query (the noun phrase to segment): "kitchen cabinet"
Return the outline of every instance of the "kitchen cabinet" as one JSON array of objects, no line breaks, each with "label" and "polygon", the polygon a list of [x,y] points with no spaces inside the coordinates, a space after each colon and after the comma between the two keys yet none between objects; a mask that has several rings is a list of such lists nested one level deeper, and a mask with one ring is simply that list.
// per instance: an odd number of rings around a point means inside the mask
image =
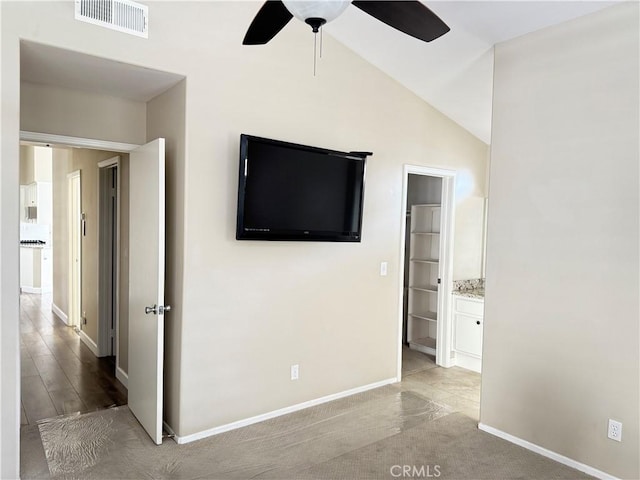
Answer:
[{"label": "kitchen cabinet", "polygon": [[[30,184],[20,186],[20,222],[27,222],[50,225],[52,222],[52,182],[35,182]],[[36,207],[30,209],[28,207]]]},{"label": "kitchen cabinet", "polygon": [[456,365],[478,372],[481,372],[482,345],[484,317],[484,298],[470,297],[454,294],[453,299],[454,308],[453,309],[454,324],[453,337],[453,349],[456,355]]},{"label": "kitchen cabinet", "polygon": [[22,292],[29,293],[52,293],[52,248],[49,246],[22,246],[20,249],[20,287]]}]

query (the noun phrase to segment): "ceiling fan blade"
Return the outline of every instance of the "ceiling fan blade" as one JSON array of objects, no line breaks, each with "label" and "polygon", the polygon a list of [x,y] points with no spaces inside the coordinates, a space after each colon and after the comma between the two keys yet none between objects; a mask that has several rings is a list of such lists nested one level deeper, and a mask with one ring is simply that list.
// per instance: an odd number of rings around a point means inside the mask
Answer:
[{"label": "ceiling fan blade", "polygon": [[419,1],[367,1],[355,0],[351,3],[368,14],[388,25],[418,39],[429,42],[447,33],[450,29],[437,15]]},{"label": "ceiling fan blade", "polygon": [[263,5],[254,18],[247,31],[243,41],[243,45],[262,45],[268,42],[290,21],[293,16],[280,0],[269,0]]}]

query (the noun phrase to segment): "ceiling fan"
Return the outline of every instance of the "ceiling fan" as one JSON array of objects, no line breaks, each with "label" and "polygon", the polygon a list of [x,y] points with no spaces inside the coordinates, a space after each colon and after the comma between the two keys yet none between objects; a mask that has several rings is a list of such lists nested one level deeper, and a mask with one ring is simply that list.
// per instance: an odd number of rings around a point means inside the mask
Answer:
[{"label": "ceiling fan", "polygon": [[351,4],[384,23],[402,32],[425,42],[429,42],[447,33],[450,29],[436,14],[419,1],[393,1],[375,0],[371,1],[355,0],[321,0],[317,1],[299,0],[268,0],[260,9],[251,23],[243,41],[243,45],[263,45],[270,41],[294,16],[311,26],[313,32],[317,33],[321,26],[336,18]]}]

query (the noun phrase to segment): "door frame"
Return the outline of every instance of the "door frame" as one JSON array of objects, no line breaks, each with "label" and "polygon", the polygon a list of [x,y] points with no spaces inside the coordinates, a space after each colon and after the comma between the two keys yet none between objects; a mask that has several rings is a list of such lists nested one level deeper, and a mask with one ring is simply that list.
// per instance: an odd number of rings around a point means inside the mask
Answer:
[{"label": "door frame", "polygon": [[[20,130],[19,141],[49,147],[54,146],[63,146],[77,148],[94,149],[118,153],[129,153],[141,145],[128,143],[86,138]],[[128,388],[128,376],[120,366],[119,337],[119,317],[116,326],[116,377],[124,386]],[[20,394],[21,388],[18,391],[18,399]],[[120,184],[120,177],[117,182]],[[121,274],[118,270],[118,276]],[[18,348],[18,357],[20,353]],[[120,216],[120,209],[118,213]]]},{"label": "door frame", "polygon": [[408,192],[408,180],[410,174],[442,178],[441,232],[440,239],[440,266],[441,290],[438,301],[439,305],[436,340],[436,364],[447,368],[456,364],[451,358],[452,350],[452,343],[451,300],[453,272],[453,262],[455,206],[455,188],[457,171],[453,170],[405,164],[403,168],[402,185],[402,196],[400,216],[399,260],[398,279],[399,306],[398,311],[398,329],[397,344],[398,348],[397,363],[397,378],[399,382],[402,378],[403,314],[403,301],[405,266],[406,222],[406,207]]},{"label": "door frame", "polygon": [[[98,266],[99,283],[98,300],[99,315],[98,320],[97,341],[99,356],[106,356],[115,355],[118,364],[119,350],[119,311],[120,301],[119,297],[120,275],[120,234],[121,230],[120,183],[120,156],[115,156],[98,163],[98,243],[99,247]],[[105,224],[106,206],[104,200],[103,176],[107,170],[116,168],[116,195],[115,250],[115,254],[110,259],[110,270],[115,272],[115,284],[110,285],[114,288],[109,288],[102,278],[106,267],[103,252],[103,247],[108,235],[114,235],[112,227],[104,228]],[[111,298],[114,306],[115,325],[113,333],[106,317],[105,304],[105,298]],[[113,349],[111,342],[112,334],[114,339]]]},{"label": "door frame", "polygon": [[[67,194],[68,250],[68,266],[69,270],[68,283],[68,310],[67,314],[68,324],[78,330],[80,330],[82,325],[82,249],[82,229],[80,225],[80,221],[82,213],[82,176],[80,170],[76,170],[67,174]],[[77,262],[75,261],[74,248],[74,241],[77,242]],[[77,198],[77,202],[73,202],[74,194]]]}]

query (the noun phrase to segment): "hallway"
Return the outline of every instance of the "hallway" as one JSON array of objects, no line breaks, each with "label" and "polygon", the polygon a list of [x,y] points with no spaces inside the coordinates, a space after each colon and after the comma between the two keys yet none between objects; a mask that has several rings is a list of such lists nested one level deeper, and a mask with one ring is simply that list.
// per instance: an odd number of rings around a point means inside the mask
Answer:
[{"label": "hallway", "polygon": [[75,412],[84,413],[115,405],[125,405],[127,401],[127,390],[115,377],[114,357],[97,358],[80,339],[77,333],[61,321],[51,310],[51,295],[25,294],[20,295],[21,405],[21,425],[34,425],[38,420]]}]

